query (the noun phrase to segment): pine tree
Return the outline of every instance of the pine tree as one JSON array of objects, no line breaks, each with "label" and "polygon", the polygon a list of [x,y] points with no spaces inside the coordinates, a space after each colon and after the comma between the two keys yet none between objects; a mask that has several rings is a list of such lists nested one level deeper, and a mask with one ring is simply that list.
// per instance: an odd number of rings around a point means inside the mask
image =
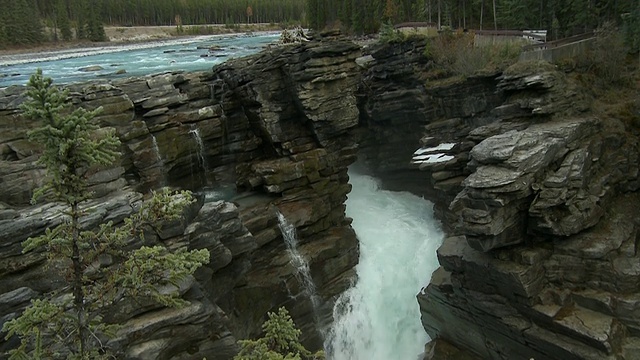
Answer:
[{"label": "pine tree", "polygon": [[86,30],[87,34],[87,38],[91,41],[95,42],[108,41],[108,39],[105,33],[104,27],[100,18],[99,17],[99,12],[95,5],[95,1],[92,1],[91,5],[89,8],[89,13]]},{"label": "pine tree", "polygon": [[364,5],[361,0],[346,0],[351,1],[352,5],[352,15],[351,22],[353,31],[357,34],[362,34],[365,30],[364,15],[365,16],[364,8],[363,10]]},{"label": "pine tree", "polygon": [[626,14],[624,18],[624,37],[625,43],[629,50],[629,51],[634,53],[638,52],[640,57],[640,3],[637,4],[630,13]]},{"label": "pine tree", "polygon": [[265,336],[257,340],[243,340],[239,341],[242,350],[234,358],[234,360],[325,360],[325,355],[323,351],[319,351],[314,353],[308,350],[300,343],[299,338],[301,331],[297,329],[286,308],[282,307],[276,313],[268,312],[268,320],[261,326]]},{"label": "pine tree", "polygon": [[40,17],[34,14],[35,2],[26,0],[4,0],[2,5],[3,19],[2,27],[8,44],[15,45],[24,45],[40,43],[43,39],[43,29]]},{"label": "pine tree", "polygon": [[318,2],[323,0],[306,0],[307,9],[306,14],[309,25],[312,29],[319,30],[325,25],[317,23],[319,19],[318,12]]},{"label": "pine tree", "polygon": [[[81,108],[70,111],[67,103],[68,93],[53,86],[51,78],[44,78],[39,70],[30,78],[27,94],[30,99],[23,104],[24,116],[43,121],[43,126],[29,133],[29,140],[45,145],[39,161],[47,170],[46,184],[34,193],[34,199],[43,196],[65,205],[67,221],[37,237],[26,240],[23,244],[24,252],[45,248],[52,267],[58,267],[65,272],[68,286],[32,303],[19,317],[5,323],[2,330],[8,333],[6,338],[16,335],[21,338],[21,345],[11,352],[11,359],[50,359],[61,358],[87,360],[107,357],[108,351],[100,340],[113,335],[118,327],[102,322],[101,312],[115,304],[125,296],[133,296],[137,299],[147,298],[166,306],[178,306],[184,304],[177,293],[161,294],[156,290],[159,285],[175,285],[189,276],[209,259],[209,251],[203,250],[170,252],[162,246],[146,247],[131,251],[126,250],[132,239],[141,239],[143,233],[152,230],[155,223],[177,220],[192,201],[191,193],[185,192],[175,195],[167,191],[156,193],[133,215],[125,220],[123,226],[115,227],[112,222],[100,225],[97,230],[83,229],[80,220],[86,213],[81,205],[91,197],[86,175],[98,167],[112,165],[118,154],[119,141],[113,132],[98,128],[91,120],[102,110],[87,111]],[[105,256],[122,260],[114,265],[100,267],[98,259]],[[70,297],[63,292],[69,288],[72,293]]]},{"label": "pine tree", "polygon": [[87,39],[87,26],[88,12],[87,5],[85,0],[78,0],[73,2],[73,11],[75,18],[76,39]]},{"label": "pine tree", "polygon": [[23,15],[24,20],[25,32],[26,34],[24,43],[31,44],[36,44],[40,43],[44,40],[44,36],[43,23],[39,15],[38,17],[39,12],[35,0],[27,0],[24,10],[25,15]]},{"label": "pine tree", "polygon": [[[9,38],[10,38],[8,33],[7,26],[9,19],[9,14],[5,11],[0,12],[0,48],[2,48],[9,44]],[[6,9],[9,7],[8,0],[0,0],[0,7]]]},{"label": "pine tree", "polygon": [[66,6],[64,0],[58,0],[56,6],[56,20],[57,26],[60,31],[61,36],[62,40],[66,41],[70,41],[72,38],[71,27]]}]

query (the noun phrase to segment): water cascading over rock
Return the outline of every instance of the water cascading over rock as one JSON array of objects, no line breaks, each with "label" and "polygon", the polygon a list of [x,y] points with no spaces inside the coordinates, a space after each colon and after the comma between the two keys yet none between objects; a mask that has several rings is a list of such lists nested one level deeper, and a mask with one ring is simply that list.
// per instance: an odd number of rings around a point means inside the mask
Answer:
[{"label": "water cascading over rock", "polygon": [[298,249],[298,239],[294,225],[287,221],[283,214],[277,211],[278,226],[283,236],[284,241],[290,257],[290,263],[295,269],[295,273],[296,277],[302,286],[303,290],[302,294],[306,296],[311,302],[313,309],[316,325],[318,326],[319,319],[318,318],[321,304],[321,300],[318,295],[310,270],[308,262]]},{"label": "water cascading over rock", "polygon": [[[503,73],[485,73],[455,82],[432,83],[426,73],[432,65],[424,55],[424,44],[414,39],[374,50],[363,80],[354,61],[361,50],[351,42],[320,37],[312,42],[267,51],[248,59],[236,59],[203,74],[173,72],[106,83],[70,85],[73,103],[92,109],[103,106],[103,115],[96,119],[103,127],[115,128],[123,144],[121,162],[109,169],[95,169],[90,179],[96,197],[87,226],[110,220],[121,221],[146,191],[162,179],[174,187],[188,183],[195,145],[191,125],[199,130],[211,172],[221,184],[231,184],[248,196],[233,203],[221,201],[198,202],[181,224],[172,224],[151,239],[174,247],[210,248],[212,261],[183,295],[194,305],[179,313],[156,307],[142,314],[128,313],[120,319],[131,336],[123,336],[117,346],[132,358],[230,359],[236,351],[236,339],[258,336],[265,313],[286,305],[302,330],[305,343],[320,347],[311,302],[303,300],[300,282],[291,266],[273,208],[277,207],[297,229],[299,250],[308,260],[319,297],[329,302],[349,288],[354,278],[359,247],[343,206],[350,189],[347,168],[359,154],[388,189],[409,190],[434,201],[435,212],[448,234],[438,252],[439,267],[425,291],[417,294],[425,330],[441,344],[442,339],[472,352],[476,358],[605,359],[640,357],[637,235],[639,142],[636,128],[613,117],[588,115],[590,98],[571,78],[548,63],[512,69]],[[41,293],[53,290],[57,284],[47,276],[46,259],[40,254],[22,255],[20,242],[59,222],[53,203],[31,208],[31,193],[44,175],[36,163],[39,147],[26,141],[26,132],[34,125],[20,115],[21,88],[0,89],[0,244],[0,317],[9,318]],[[367,335],[364,340],[345,337],[344,344],[361,343],[368,352]],[[165,167],[159,167],[151,133],[155,138]],[[14,345],[7,341],[0,343],[2,352]],[[222,78],[226,88],[210,86]],[[351,312],[339,310],[336,319]]]},{"label": "water cascading over rock", "polygon": [[[302,341],[318,349],[322,342],[315,330],[314,311],[303,295],[290,292],[301,288],[285,247],[273,209],[277,206],[296,228],[300,241],[297,249],[308,258],[319,298],[328,301],[349,287],[357,257],[357,242],[344,213],[344,201],[349,190],[347,168],[356,158],[350,129],[358,125],[355,91],[359,75],[354,62],[360,49],[348,41],[316,41],[262,53],[251,59],[237,59],[211,72],[197,73],[172,72],[99,84],[79,84],[71,86],[72,100],[79,106],[105,109],[96,120],[102,127],[114,127],[122,143],[122,156],[112,169],[97,169],[90,180],[97,199],[87,226],[110,220],[119,221],[134,208],[140,192],[159,186],[158,179],[165,179],[169,186],[200,188],[190,182],[190,169],[195,159],[196,140],[191,130],[198,129],[208,167],[220,186],[233,185],[244,191],[236,204],[212,199],[197,202],[181,222],[169,224],[151,239],[175,248],[208,248],[212,254],[211,263],[198,272],[183,296],[193,305],[173,312],[161,307],[123,314],[116,321],[125,325],[114,346],[128,358],[230,359],[237,350],[237,339],[259,336],[266,313],[285,305],[304,332]],[[3,157],[0,164],[1,199],[0,238],[4,250],[0,250],[0,296],[8,300],[0,304],[0,316],[13,316],[40,293],[54,289],[56,284],[45,277],[46,261],[42,256],[22,256],[20,242],[61,220],[51,215],[55,206],[29,207],[31,192],[43,174],[35,163],[40,148],[24,140],[31,123],[21,117],[18,107],[23,98],[20,88],[0,89],[0,147]],[[15,343],[1,341],[0,352],[10,348]],[[216,79],[224,79],[225,87],[211,88]],[[165,167],[157,166],[159,153]]]},{"label": "water cascading over rock", "polygon": [[331,360],[359,360],[418,359],[428,338],[419,320],[419,309],[416,305],[415,297],[427,284],[427,280],[438,265],[435,253],[443,238],[438,222],[433,217],[432,204],[417,196],[404,192],[394,192],[382,190],[378,181],[371,177],[350,170],[350,183],[354,186],[347,201],[347,215],[353,219],[352,225],[356,232],[360,245],[360,259],[356,269],[357,277],[354,286],[338,297],[333,314],[334,322],[328,331],[325,348]]},{"label": "water cascading over rock", "polygon": [[434,200],[436,212],[448,234],[437,253],[440,265],[425,292],[418,295],[424,328],[437,340],[429,345],[428,357],[446,356],[489,359],[607,359],[640,357],[637,312],[640,296],[636,280],[629,282],[631,274],[638,274],[626,264],[638,264],[637,235],[639,224],[635,216],[637,203],[639,142],[635,123],[590,110],[593,100],[581,82],[557,69],[554,65],[542,62],[516,64],[503,72],[483,73],[456,81],[441,81],[432,77],[438,71],[424,54],[424,42],[415,40],[373,48],[363,87],[364,133],[362,156],[389,188],[406,189]]}]

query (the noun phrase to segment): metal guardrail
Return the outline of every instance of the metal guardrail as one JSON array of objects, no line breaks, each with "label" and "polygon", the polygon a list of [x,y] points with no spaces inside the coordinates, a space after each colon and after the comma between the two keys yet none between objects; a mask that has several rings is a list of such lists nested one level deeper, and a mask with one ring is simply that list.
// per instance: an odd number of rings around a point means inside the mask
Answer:
[{"label": "metal guardrail", "polygon": [[404,22],[406,23],[401,23],[394,25],[395,30],[396,29],[403,28],[415,28],[424,27],[433,28],[437,28],[437,24],[432,22]]},{"label": "metal guardrail", "polygon": [[484,36],[505,36],[522,37],[533,38],[540,41],[545,41],[546,37],[547,36],[518,30],[472,30],[473,34]]},{"label": "metal guardrail", "polygon": [[553,48],[557,48],[557,47],[569,44],[588,39],[594,37],[594,33],[590,31],[589,33],[585,33],[553,41],[539,44],[533,44],[525,46],[521,49],[524,51],[531,51],[548,49]]}]

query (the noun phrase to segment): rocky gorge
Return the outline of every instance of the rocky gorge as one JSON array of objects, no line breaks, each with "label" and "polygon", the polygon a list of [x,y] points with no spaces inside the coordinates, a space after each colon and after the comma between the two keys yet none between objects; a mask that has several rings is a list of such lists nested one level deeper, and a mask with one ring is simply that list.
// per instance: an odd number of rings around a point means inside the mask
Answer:
[{"label": "rocky gorge", "polygon": [[[389,189],[410,191],[434,202],[436,213],[448,235],[438,252],[439,270],[424,276],[425,290],[416,296],[426,331],[434,339],[425,355],[430,358],[541,359],[639,359],[640,303],[637,241],[638,129],[617,119],[597,117],[590,108],[591,98],[581,85],[549,63],[517,64],[504,71],[484,73],[452,82],[428,78],[434,64],[425,56],[423,39],[366,48],[368,62],[356,64],[363,51],[361,47],[335,34],[325,34],[303,44],[270,48],[254,56],[232,60],[203,73],[176,72],[105,82],[69,85],[73,103],[88,109],[104,108],[97,120],[101,126],[115,129],[123,144],[117,165],[90,174],[96,199],[85,206],[91,210],[84,220],[87,228],[108,220],[122,221],[151,190],[164,186],[193,189],[199,198],[180,223],[169,224],[151,240],[173,248],[208,248],[213,258],[181,292],[190,305],[179,310],[154,306],[127,308],[111,315],[111,320],[125,325],[113,343],[127,359],[230,359],[237,351],[237,340],[258,335],[266,313],[285,305],[303,331],[305,344],[320,348],[322,339],[317,330],[330,322],[333,300],[353,283],[359,244],[345,212],[345,200],[351,188],[346,169],[359,158]],[[59,286],[61,280],[50,272],[44,253],[21,253],[21,241],[63,221],[56,204],[30,205],[31,193],[45,174],[36,162],[40,146],[28,142],[25,133],[36,125],[19,113],[24,87],[0,88],[0,324],[16,316],[32,299]],[[280,212],[296,227],[302,255],[307,259],[321,304],[315,304],[307,297],[287,252],[277,223]],[[0,343],[0,353],[16,345],[15,338]]]}]

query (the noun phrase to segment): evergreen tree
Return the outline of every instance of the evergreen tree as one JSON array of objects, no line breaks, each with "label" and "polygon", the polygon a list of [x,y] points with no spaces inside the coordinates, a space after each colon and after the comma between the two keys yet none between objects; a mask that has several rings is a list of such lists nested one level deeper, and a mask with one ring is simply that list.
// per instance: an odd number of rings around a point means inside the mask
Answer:
[{"label": "evergreen tree", "polygon": [[60,32],[62,40],[66,41],[70,41],[72,38],[71,27],[66,6],[64,0],[58,0],[56,7],[56,20],[57,26]]},{"label": "evergreen tree", "polygon": [[38,12],[38,8],[35,0],[18,0],[25,4],[23,10],[21,17],[23,18],[23,23],[26,28],[25,29],[26,36],[25,37],[24,42],[28,44],[36,44],[40,43],[44,40],[44,36],[43,23],[41,17],[37,16]]},{"label": "evergreen tree", "polygon": [[234,360],[321,360],[325,358],[324,352],[320,351],[313,353],[305,348],[300,342],[299,338],[301,331],[297,329],[287,310],[283,307],[276,313],[268,312],[269,319],[261,326],[265,336],[257,340],[243,340],[239,341],[242,350],[234,358]]},{"label": "evergreen tree", "polygon": [[[24,253],[41,248],[46,250],[51,265],[65,272],[68,286],[40,299],[35,299],[21,316],[5,323],[2,330],[8,333],[6,338],[16,335],[21,338],[21,345],[11,352],[11,359],[53,359],[60,358],[85,360],[105,357],[108,352],[101,339],[114,335],[116,327],[102,322],[101,311],[117,303],[126,295],[151,299],[165,306],[178,306],[184,303],[176,292],[161,295],[155,288],[160,285],[174,285],[194,272],[201,265],[208,262],[209,254],[207,250],[182,251],[172,252],[161,246],[144,247],[131,251],[125,250],[133,238],[140,238],[157,222],[177,219],[192,200],[189,192],[173,196],[167,191],[156,193],[135,214],[124,221],[124,225],[116,228],[111,222],[100,225],[97,230],[84,229],[80,221],[85,212],[80,205],[91,197],[86,174],[98,167],[112,164],[118,154],[119,141],[112,131],[104,131],[91,122],[101,109],[90,111],[78,108],[70,113],[67,101],[68,93],[52,86],[52,80],[43,77],[40,69],[29,80],[27,95],[31,98],[22,105],[24,116],[43,121],[43,126],[29,133],[30,140],[45,145],[39,161],[47,170],[46,184],[34,193],[34,199],[46,195],[49,199],[67,205],[64,213],[69,220],[55,228],[46,230],[46,234],[24,241]],[[122,261],[110,266],[101,266],[99,259],[105,256]],[[69,289],[73,292],[70,297],[62,292]]]},{"label": "evergreen tree", "polygon": [[351,6],[352,10],[351,19],[352,29],[356,34],[360,34],[364,33],[365,28],[364,19],[364,7],[363,0],[345,0],[347,1],[351,1],[352,5]]},{"label": "evergreen tree", "polygon": [[87,24],[86,28],[87,38],[91,41],[95,42],[108,41],[108,39],[105,33],[104,27],[101,20],[99,16],[99,11],[94,0],[91,0],[91,6],[89,7]]},{"label": "evergreen tree", "polygon": [[640,3],[638,3],[633,9],[632,11],[624,16],[624,36],[625,44],[631,52],[635,53],[638,52],[640,57]]},{"label": "evergreen tree", "polygon": [[[2,48],[9,44],[9,36],[7,26],[10,20],[9,15],[7,11],[2,11],[0,14],[0,48]],[[8,5],[7,0],[0,0],[0,5],[3,9],[7,9]]]},{"label": "evergreen tree", "polygon": [[2,7],[3,18],[2,31],[5,35],[7,45],[23,45],[36,44],[43,41],[43,27],[39,16],[34,16],[34,9],[37,15],[37,9],[33,0],[3,0],[0,4]]},{"label": "evergreen tree", "polygon": [[87,39],[87,34],[88,10],[88,6],[85,0],[77,0],[73,2],[72,10],[75,21],[76,39]]},{"label": "evergreen tree", "polygon": [[307,3],[307,8],[306,13],[308,22],[310,27],[317,30],[321,29],[325,25],[319,23],[318,6],[318,2],[324,0],[307,0],[306,5]]}]

